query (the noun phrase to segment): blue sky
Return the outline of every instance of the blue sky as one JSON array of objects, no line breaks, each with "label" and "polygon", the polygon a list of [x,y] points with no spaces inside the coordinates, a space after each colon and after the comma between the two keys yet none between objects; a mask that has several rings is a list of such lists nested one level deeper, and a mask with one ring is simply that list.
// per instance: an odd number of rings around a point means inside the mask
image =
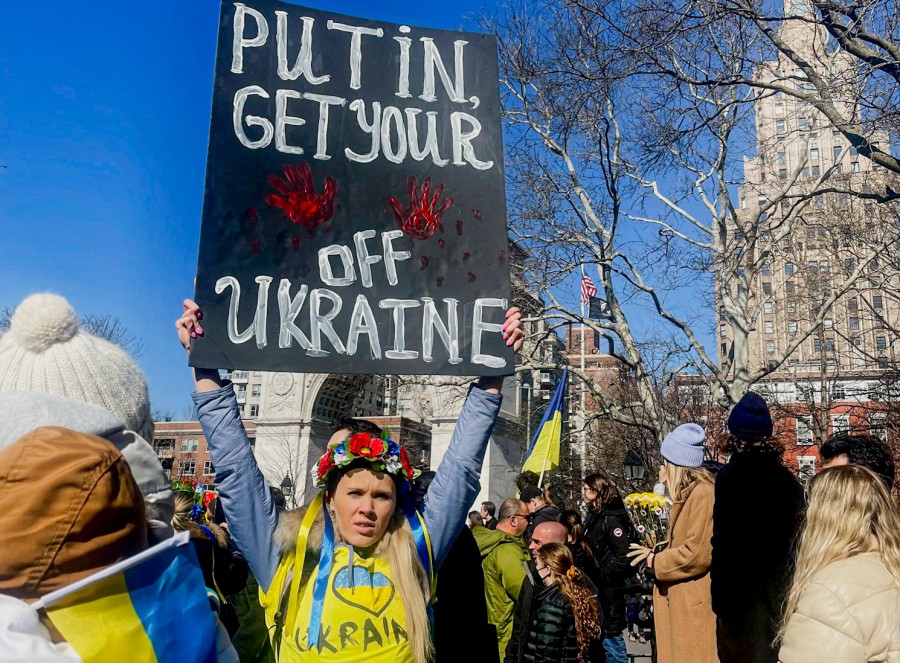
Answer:
[{"label": "blue sky", "polygon": [[[213,0],[162,0],[152,3],[96,1],[88,4],[54,2],[47,4],[11,3],[4,7],[4,33],[0,43],[0,166],[0,219],[4,240],[0,256],[0,306],[15,306],[31,292],[52,291],[64,295],[80,313],[111,313],[144,342],[144,352],[139,362],[148,377],[153,405],[185,416],[192,387],[183,352],[174,337],[173,325],[184,297],[191,295],[197,255],[219,5]],[[354,2],[306,2],[311,7],[394,22],[448,29],[474,29],[469,18],[480,12],[483,2],[472,0],[438,3]]]}]

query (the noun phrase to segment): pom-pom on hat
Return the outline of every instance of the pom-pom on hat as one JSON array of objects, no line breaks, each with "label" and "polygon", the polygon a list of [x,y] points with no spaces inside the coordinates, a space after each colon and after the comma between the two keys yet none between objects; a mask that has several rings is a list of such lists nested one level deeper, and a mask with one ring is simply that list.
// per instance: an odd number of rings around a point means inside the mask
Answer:
[{"label": "pom-pom on hat", "polygon": [[99,338],[80,328],[77,314],[63,296],[48,293],[30,295],[20,303],[12,317],[9,330],[0,337],[0,392],[18,391],[47,393],[100,406],[118,416],[128,428],[147,440],[152,440],[153,430],[147,384],[141,370],[126,352],[111,342]]},{"label": "pom-pom on hat", "polygon": [[749,441],[758,441],[770,437],[773,431],[773,422],[765,400],[757,394],[748,391],[731,411],[728,421],[729,432],[738,438]]},{"label": "pom-pom on hat", "polygon": [[704,457],[706,434],[703,428],[694,423],[687,423],[679,426],[666,436],[661,445],[661,455],[668,461],[677,466],[697,468],[702,465]]}]

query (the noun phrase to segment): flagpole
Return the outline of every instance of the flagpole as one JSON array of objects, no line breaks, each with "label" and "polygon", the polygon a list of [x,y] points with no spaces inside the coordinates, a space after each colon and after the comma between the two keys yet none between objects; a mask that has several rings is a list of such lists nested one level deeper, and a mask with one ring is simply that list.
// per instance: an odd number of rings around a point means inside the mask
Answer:
[{"label": "flagpole", "polygon": [[[580,403],[580,412],[581,434],[579,452],[582,478],[587,477],[586,443],[586,435],[585,426],[586,416],[585,371],[585,327],[584,323],[585,307],[584,297],[582,295],[580,311],[581,312],[580,337],[580,344],[581,348],[580,357],[581,382]],[[582,280],[585,275],[584,264],[581,264]]]},{"label": "flagpole", "polygon": [[542,484],[547,465],[549,456],[549,445],[547,454],[545,454],[539,478],[538,488],[542,488],[543,486]]}]

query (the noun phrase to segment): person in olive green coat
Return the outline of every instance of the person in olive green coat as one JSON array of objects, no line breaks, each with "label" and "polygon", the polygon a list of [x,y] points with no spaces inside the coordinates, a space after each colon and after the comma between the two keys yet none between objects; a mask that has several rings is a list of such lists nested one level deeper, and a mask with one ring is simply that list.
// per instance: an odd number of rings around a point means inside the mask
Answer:
[{"label": "person in olive green coat", "polygon": [[496,627],[501,661],[511,636],[515,607],[525,575],[525,563],[530,557],[522,537],[528,525],[528,509],[524,502],[512,498],[504,501],[498,515],[498,523],[494,531],[477,525],[472,531],[478,544],[481,556],[489,621]]}]

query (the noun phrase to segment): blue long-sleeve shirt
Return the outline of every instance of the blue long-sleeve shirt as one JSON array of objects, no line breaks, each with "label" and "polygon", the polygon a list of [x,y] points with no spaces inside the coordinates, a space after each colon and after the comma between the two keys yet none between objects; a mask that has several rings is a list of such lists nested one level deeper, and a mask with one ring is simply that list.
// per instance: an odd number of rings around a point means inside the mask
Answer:
[{"label": "blue long-sleeve shirt", "polygon": [[[280,553],[274,538],[278,515],[267,484],[256,462],[243,425],[232,385],[228,383],[220,389],[193,394],[216,474],[215,482],[219,492],[219,499],[227,515],[229,530],[237,546],[244,555],[264,591],[268,590],[278,565]],[[472,386],[469,391],[446,453],[428,490],[428,500],[423,512],[423,517],[430,536],[436,569],[440,567],[450,547],[464,525],[466,515],[480,489],[480,473],[487,445],[503,398]]]}]

